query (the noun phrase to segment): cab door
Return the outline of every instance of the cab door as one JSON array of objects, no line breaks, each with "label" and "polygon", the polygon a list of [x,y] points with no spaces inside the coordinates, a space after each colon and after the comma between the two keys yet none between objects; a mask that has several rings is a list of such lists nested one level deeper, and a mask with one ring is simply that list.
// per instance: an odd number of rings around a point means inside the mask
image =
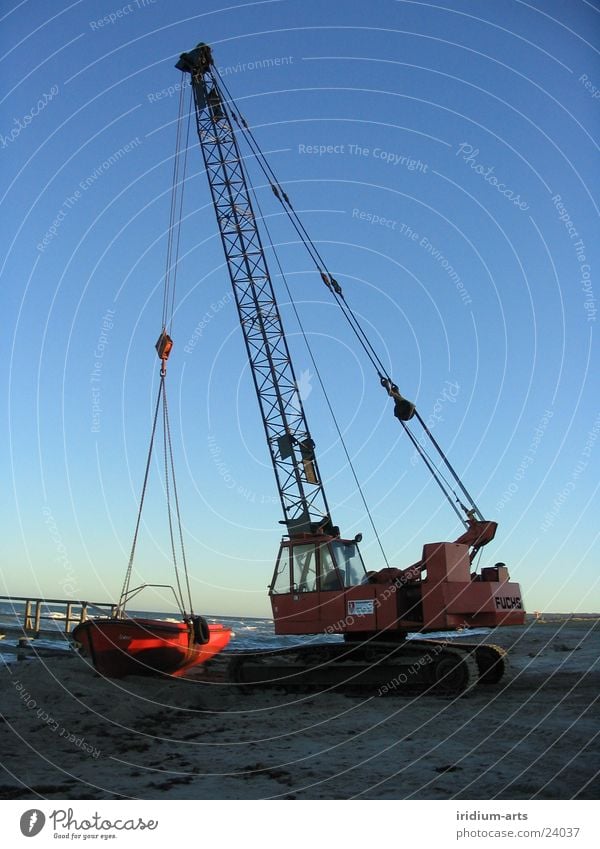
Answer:
[{"label": "cab door", "polygon": [[291,565],[292,579],[290,612],[294,620],[303,623],[304,632],[319,632],[320,626],[318,580],[318,549],[316,543],[308,543],[304,544],[296,544],[291,547]]},{"label": "cab door", "polygon": [[337,566],[329,543],[319,545],[319,610],[320,630],[335,633],[343,632],[345,615],[344,606],[345,595],[343,574]]},{"label": "cab door", "polygon": [[339,569],[329,543],[311,542],[282,543],[274,576],[270,586],[270,595],[276,634],[311,634],[323,632],[336,633],[344,630],[345,597],[343,572]]}]

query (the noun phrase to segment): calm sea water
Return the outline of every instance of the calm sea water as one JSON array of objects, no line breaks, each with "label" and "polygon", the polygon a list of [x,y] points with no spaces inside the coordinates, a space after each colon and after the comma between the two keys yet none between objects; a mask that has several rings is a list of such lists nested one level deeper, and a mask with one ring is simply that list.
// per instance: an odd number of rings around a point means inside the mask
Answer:
[{"label": "calm sea water", "polygon": [[[209,623],[219,622],[233,629],[234,635],[226,652],[241,650],[260,649],[266,650],[327,641],[338,641],[343,638],[338,635],[291,636],[278,636],[274,634],[273,620],[266,618],[214,616],[205,616]],[[33,642],[36,646],[69,653],[72,649],[64,634],[64,608],[56,605],[46,605],[43,614],[57,617],[43,620],[44,635]],[[6,630],[6,636],[0,640],[0,663],[12,663],[16,661],[15,651],[2,651],[3,647],[17,647],[18,636],[9,631],[22,626],[24,605],[18,604],[0,603],[0,635]],[[176,614],[147,611],[128,611],[129,615],[155,619],[172,620],[177,618]],[[490,629],[474,629],[467,632],[441,632],[428,634],[428,636],[459,637],[465,635],[486,634]]]}]

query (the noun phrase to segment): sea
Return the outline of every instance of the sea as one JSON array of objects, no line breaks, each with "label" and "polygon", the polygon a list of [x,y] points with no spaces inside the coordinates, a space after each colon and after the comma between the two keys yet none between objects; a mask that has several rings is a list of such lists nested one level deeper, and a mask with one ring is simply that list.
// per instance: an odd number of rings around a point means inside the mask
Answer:
[{"label": "sea", "polygon": [[[204,616],[209,623],[220,623],[232,629],[234,636],[225,652],[233,652],[241,650],[270,650],[302,645],[342,641],[341,635],[281,636],[275,634],[273,619],[267,618],[219,616]],[[43,649],[45,653],[71,653],[73,649],[65,633],[65,621],[64,605],[43,604],[43,618],[40,636],[31,640],[36,649]],[[19,640],[23,635],[21,630],[24,616],[24,604],[16,602],[0,602],[0,666],[17,662]],[[128,616],[170,621],[180,621],[174,612],[140,611],[128,610]],[[490,629],[478,628],[455,632],[440,631],[426,634],[432,638],[457,638],[488,633]],[[74,604],[73,613],[78,614],[79,608]],[[95,616],[94,610],[90,610],[88,615]],[[423,635],[413,634],[409,638]]]}]

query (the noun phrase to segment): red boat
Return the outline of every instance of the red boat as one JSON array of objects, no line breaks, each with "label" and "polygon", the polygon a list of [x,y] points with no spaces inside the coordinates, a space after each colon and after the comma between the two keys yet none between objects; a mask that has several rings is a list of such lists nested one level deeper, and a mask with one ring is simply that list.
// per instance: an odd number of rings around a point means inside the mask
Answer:
[{"label": "red boat", "polygon": [[76,626],[72,633],[73,637],[90,657],[95,668],[98,672],[109,677],[122,677],[129,674],[148,675],[165,674],[179,678],[191,668],[204,663],[226,647],[232,637],[232,630],[220,624],[208,624],[202,617],[196,616],[179,622],[139,618],[90,619]]},{"label": "red boat", "polygon": [[[160,382],[144,479],[131,552],[122,590],[115,616],[106,619],[94,618],[82,622],[73,629],[72,636],[90,658],[95,669],[103,675],[116,678],[132,674],[181,676],[194,667],[203,664],[227,646],[233,634],[231,630],[221,624],[208,624],[204,618],[193,614],[189,579],[184,549],[183,532],[176,487],[165,387],[166,363],[173,344],[164,327],[155,347],[161,361]],[[131,590],[130,583],[154,443],[156,428],[162,402],[165,457],[165,493],[174,492],[177,525],[173,521],[171,503],[167,495],[167,509],[173,565],[177,576],[178,593],[173,586],[165,584],[143,584]],[[171,590],[182,617],[181,622],[128,616],[124,611],[133,598],[148,587]],[[187,606],[183,597],[175,547],[174,525],[178,530],[187,597]]]}]

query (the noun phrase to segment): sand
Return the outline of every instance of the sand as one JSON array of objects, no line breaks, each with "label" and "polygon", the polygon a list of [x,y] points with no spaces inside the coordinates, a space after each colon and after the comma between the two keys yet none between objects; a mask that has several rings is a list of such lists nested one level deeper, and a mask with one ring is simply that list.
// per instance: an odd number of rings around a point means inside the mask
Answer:
[{"label": "sand", "polygon": [[570,619],[499,630],[485,639],[510,649],[511,672],[506,681],[457,699],[360,696],[331,691],[299,695],[278,689],[244,692],[234,685],[134,677],[116,681],[102,679],[77,655],[22,662],[0,670],[0,798],[99,799],[139,798],[144,799],[264,799],[597,799],[600,789],[599,767],[600,621]]}]

